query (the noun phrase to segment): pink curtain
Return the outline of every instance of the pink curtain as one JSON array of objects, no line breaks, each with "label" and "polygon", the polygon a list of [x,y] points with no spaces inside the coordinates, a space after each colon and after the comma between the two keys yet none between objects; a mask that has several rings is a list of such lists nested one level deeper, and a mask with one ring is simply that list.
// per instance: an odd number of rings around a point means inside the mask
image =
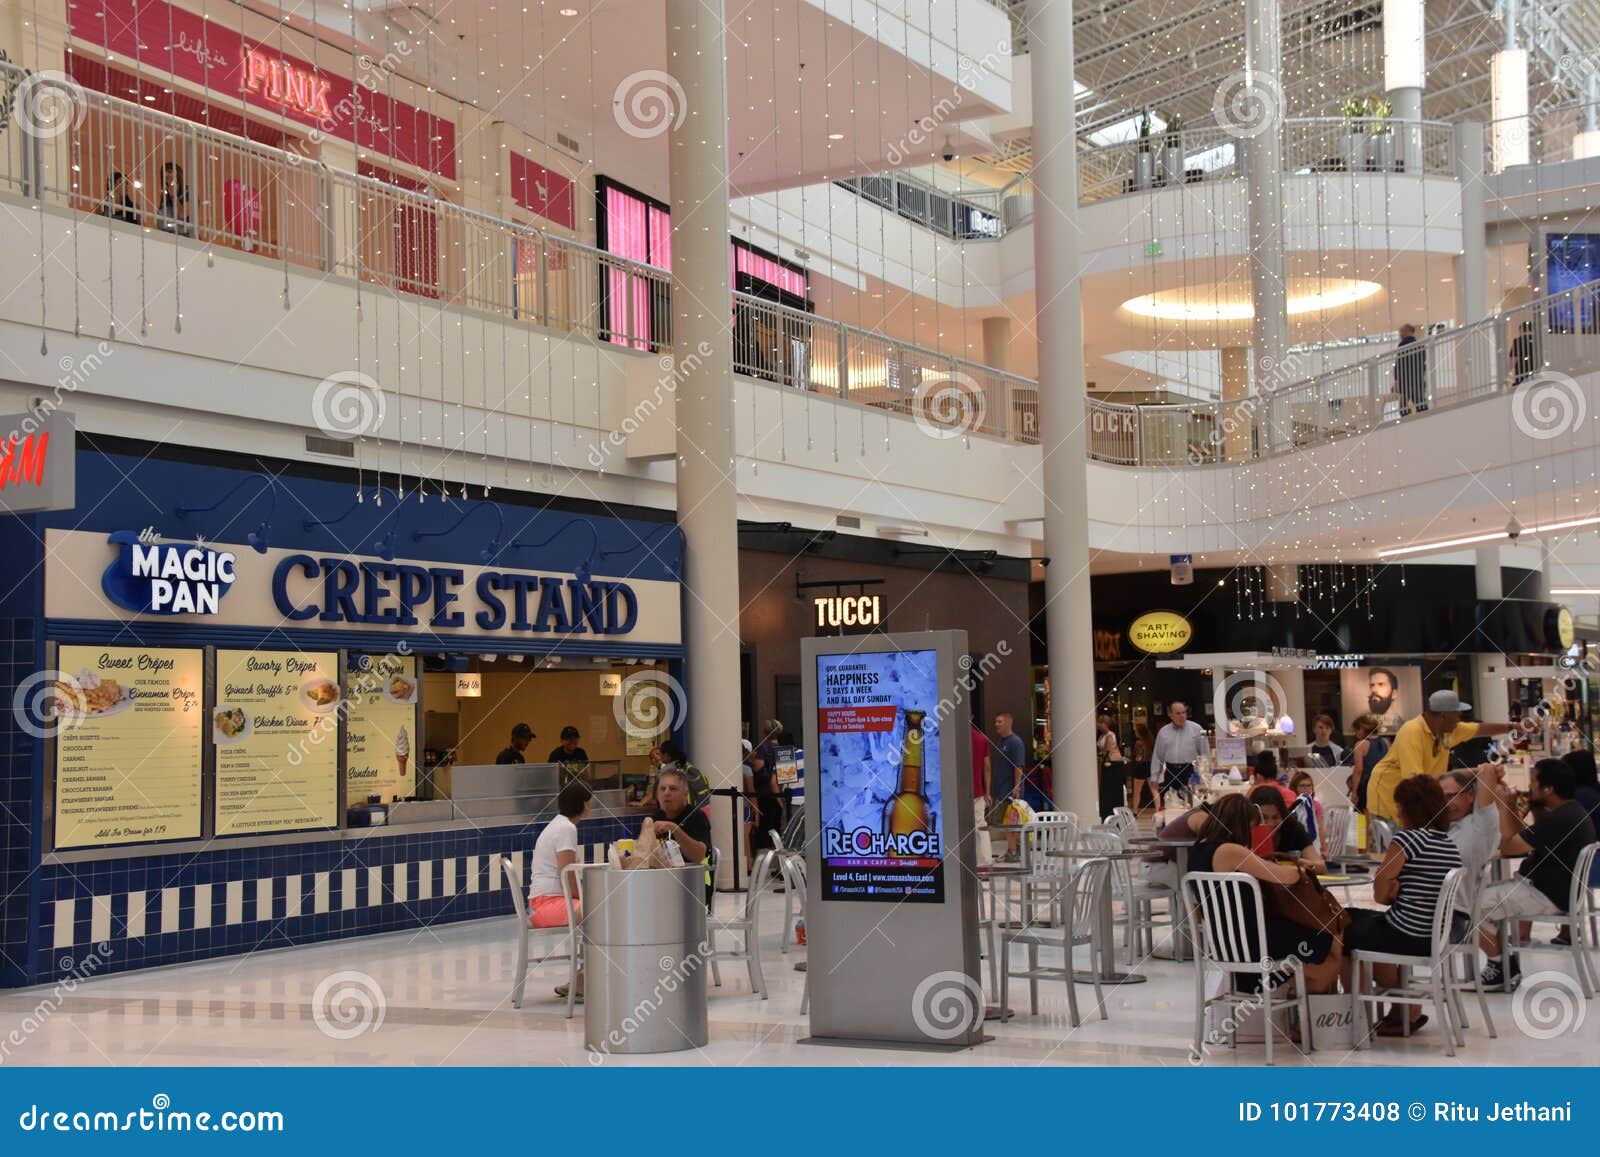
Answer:
[{"label": "pink curtain", "polygon": [[[607,272],[608,286],[610,342],[644,349],[649,347],[649,309],[648,286],[642,279],[631,277],[625,270],[613,269]],[[606,211],[607,250],[618,256],[643,263],[649,261],[651,232],[649,217],[650,209],[644,201],[614,187],[608,187],[606,193]]]},{"label": "pink curtain", "polygon": [[790,269],[777,261],[753,252],[745,247],[734,245],[732,249],[732,268],[734,273],[743,272],[774,285],[789,293],[802,297],[807,297],[807,280],[805,274]]}]

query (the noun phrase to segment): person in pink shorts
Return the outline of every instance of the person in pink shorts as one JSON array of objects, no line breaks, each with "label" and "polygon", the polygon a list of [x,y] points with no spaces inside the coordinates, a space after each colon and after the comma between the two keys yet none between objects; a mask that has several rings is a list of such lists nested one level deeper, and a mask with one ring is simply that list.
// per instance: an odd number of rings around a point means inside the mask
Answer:
[{"label": "person in pink shorts", "polygon": [[[577,824],[588,816],[593,794],[583,781],[573,780],[560,790],[557,800],[557,815],[545,826],[534,846],[530,871],[529,902],[530,924],[536,928],[567,927],[567,898],[562,889],[563,869],[581,860]],[[573,881],[572,907],[575,919],[581,918],[581,897],[576,893],[577,883]],[[583,975],[579,973],[577,997],[581,1002],[583,990]],[[564,997],[566,993],[564,985],[556,993]]]}]

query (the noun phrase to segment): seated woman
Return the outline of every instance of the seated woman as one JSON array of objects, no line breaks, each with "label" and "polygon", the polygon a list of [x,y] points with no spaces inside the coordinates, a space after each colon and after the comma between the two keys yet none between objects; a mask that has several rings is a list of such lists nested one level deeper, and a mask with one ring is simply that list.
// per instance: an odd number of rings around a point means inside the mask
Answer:
[{"label": "seated woman", "polygon": [[[1266,860],[1251,850],[1253,830],[1259,818],[1256,806],[1240,794],[1230,794],[1212,802],[1195,846],[1190,850],[1188,867],[1191,872],[1239,872],[1268,884],[1293,885],[1300,877],[1300,867]],[[1305,982],[1308,993],[1326,993],[1335,991],[1343,965],[1340,941],[1329,931],[1310,929],[1280,917],[1267,916],[1265,954],[1276,961],[1297,957],[1305,963]],[[1241,913],[1242,927],[1229,934],[1249,944],[1251,953],[1262,951],[1256,943],[1256,913],[1245,912]]]},{"label": "seated woman", "polygon": [[[1458,847],[1448,834],[1449,820],[1443,787],[1431,776],[1421,775],[1402,780],[1395,788],[1395,801],[1401,826],[1373,879],[1373,896],[1378,902],[1390,905],[1387,910],[1353,909],[1345,940],[1348,952],[1363,950],[1404,955],[1430,956],[1434,913],[1446,874],[1463,864]],[[1406,1031],[1402,1018],[1406,1006],[1392,1005],[1376,1028],[1379,1036],[1401,1036]],[[1391,987],[1399,983],[1399,965],[1373,964],[1373,980],[1380,987]],[[1418,1010],[1409,1027],[1413,1033],[1422,1027],[1428,1018]]]},{"label": "seated woman", "polygon": [[[557,798],[557,814],[545,827],[535,843],[530,869],[529,904],[531,926],[537,928],[567,927],[567,898],[562,889],[562,873],[565,868],[580,861],[577,823],[588,816],[592,795],[590,788],[580,780],[573,780],[562,788]],[[573,880],[572,904],[575,918],[581,917],[581,897]],[[577,995],[581,1001],[583,990],[583,976],[579,973]],[[566,997],[566,987],[557,988],[557,995]]]},{"label": "seated woman", "polygon": [[1295,856],[1300,864],[1319,872],[1325,870],[1326,865],[1320,850],[1299,819],[1286,813],[1281,793],[1275,785],[1263,785],[1249,792],[1248,801],[1256,806],[1260,817],[1252,832],[1251,849],[1263,859]]}]

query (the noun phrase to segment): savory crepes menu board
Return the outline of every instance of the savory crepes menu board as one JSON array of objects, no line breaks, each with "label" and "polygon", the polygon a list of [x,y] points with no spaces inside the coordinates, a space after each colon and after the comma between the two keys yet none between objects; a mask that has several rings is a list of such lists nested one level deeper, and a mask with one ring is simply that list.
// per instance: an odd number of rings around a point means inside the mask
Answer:
[{"label": "savory crepes menu board", "polygon": [[337,827],[338,722],[343,709],[336,653],[217,650],[215,696],[210,723],[216,771],[215,835],[223,836]]},{"label": "savory crepes menu board", "polygon": [[65,849],[200,837],[201,833],[201,793],[204,661],[201,650],[155,650],[133,647],[61,645],[58,652],[53,714],[55,725],[55,849]]},{"label": "savory crepes menu board", "polygon": [[415,657],[393,654],[352,656],[345,678],[346,719],[345,750],[346,799],[349,804],[366,803],[374,794],[385,803],[415,795],[416,774],[411,752],[416,739],[420,682]]}]

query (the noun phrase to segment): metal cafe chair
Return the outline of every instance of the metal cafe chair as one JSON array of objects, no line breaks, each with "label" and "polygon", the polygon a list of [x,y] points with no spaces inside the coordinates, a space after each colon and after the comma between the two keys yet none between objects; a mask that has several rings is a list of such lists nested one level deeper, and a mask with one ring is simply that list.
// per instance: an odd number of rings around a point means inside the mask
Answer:
[{"label": "metal cafe chair", "polygon": [[1322,822],[1323,857],[1331,865],[1346,857],[1348,837],[1353,810],[1349,805],[1337,805],[1326,808]]},{"label": "metal cafe chair", "polygon": [[[1461,994],[1469,985],[1474,991],[1490,1037],[1497,1037],[1477,966],[1477,945],[1470,931],[1477,921],[1469,921],[1469,932],[1459,943],[1451,938],[1458,895],[1464,883],[1466,869],[1453,869],[1447,874],[1438,894],[1431,930],[1431,952],[1427,957],[1359,950],[1351,954],[1352,972],[1351,1001],[1354,1048],[1365,1048],[1373,1029],[1369,1008],[1382,1003],[1420,1006],[1432,1002],[1445,1024],[1445,1053],[1453,1058],[1457,1044],[1464,1045],[1465,1012]],[[1402,969],[1398,987],[1364,992],[1363,970],[1375,963],[1396,964]],[[1422,980],[1413,979],[1413,969],[1426,969],[1427,977]],[[1405,1036],[1410,1036],[1408,1017]],[[1457,963],[1466,965],[1458,972]]]},{"label": "metal cafe chair", "polygon": [[[1594,868],[1600,843],[1592,843],[1580,849],[1574,869],[1567,912],[1560,915],[1527,917],[1533,923],[1547,923],[1567,926],[1570,931],[1570,945],[1537,945],[1541,949],[1570,951],[1581,990],[1586,998],[1595,996],[1597,987],[1596,965],[1589,955],[1599,946],[1593,942],[1596,921],[1600,914],[1595,905],[1592,883]],[[1514,952],[1519,948],[1516,919],[1497,919],[1503,944]],[[1511,976],[1507,970],[1507,982],[1509,986]]]},{"label": "metal cafe chair", "polygon": [[[1037,1014],[1039,980],[1046,979],[1064,980],[1067,988],[1070,1022],[1074,1029],[1080,1025],[1073,954],[1076,947],[1089,946],[1091,975],[1101,1020],[1108,1019],[1100,978],[1100,955],[1110,947],[1100,943],[1096,932],[1102,893],[1108,885],[1109,861],[1093,857],[1055,874],[1053,879],[1042,875],[1041,886],[1050,888],[1048,896],[1034,898],[1046,902],[1049,918],[1044,923],[1033,923],[1031,912],[1025,912],[1021,927],[1004,929],[1000,943],[1001,973],[999,1000],[1001,1008],[1009,1007],[1009,983],[1012,976],[1029,980],[1030,1012]],[[1013,970],[1011,966],[1011,947],[1025,944],[1028,955],[1027,969]],[[1061,966],[1041,965],[1039,958],[1040,948],[1058,949],[1063,953]]]},{"label": "metal cafe chair", "polygon": [[[1212,1007],[1225,1008],[1230,1048],[1236,1045],[1239,1016],[1255,1008],[1263,1014],[1266,1064],[1273,1065],[1273,1038],[1277,1013],[1298,1007],[1300,1022],[1306,1029],[1306,1047],[1311,1049],[1309,1008],[1301,960],[1296,956],[1277,961],[1266,955],[1266,921],[1260,886],[1255,878],[1242,873],[1190,872],[1181,881],[1195,954],[1195,1030],[1191,1053],[1195,1061],[1203,1057],[1206,1017]],[[1206,996],[1207,972],[1222,972],[1224,984],[1218,996]],[[1260,985],[1259,992],[1236,992],[1234,982],[1241,976],[1256,978]],[[1287,995],[1287,987],[1294,980],[1295,994]]]},{"label": "metal cafe chair", "polygon": [[1177,891],[1167,884],[1153,884],[1136,878],[1133,871],[1133,862],[1119,855],[1129,849],[1124,837],[1108,828],[1085,831],[1080,839],[1082,849],[1089,852],[1118,854],[1118,858],[1111,860],[1110,880],[1113,900],[1123,904],[1123,913],[1119,921],[1124,927],[1124,942],[1130,967],[1136,963],[1136,952],[1153,956],[1155,930],[1158,925],[1154,905],[1156,900],[1164,900],[1168,904],[1166,925],[1176,934]]},{"label": "metal cafe chair", "polygon": [[[1069,812],[1040,812],[1022,829],[1020,842],[1021,864],[1024,870],[1020,880],[1020,901],[1025,922],[1032,922],[1034,897],[1038,891],[1035,880],[1061,875],[1064,861],[1047,855],[1052,851],[1070,851],[1076,846],[1080,827],[1078,816]],[[1047,896],[1049,889],[1047,885],[1043,890]]]},{"label": "metal cafe chair", "polygon": [[781,835],[774,830],[771,836],[785,888],[784,920],[780,942],[780,954],[788,954],[792,939],[805,919],[806,899],[806,869],[804,855],[800,851],[784,848]]},{"label": "metal cafe chair", "polygon": [[[733,917],[709,917],[707,924],[707,943],[710,948],[710,963],[714,985],[722,985],[719,960],[742,961],[746,963],[753,992],[765,1000],[768,996],[761,967],[759,930],[758,926],[760,901],[770,885],[775,853],[769,849],[757,854],[741,914]],[[718,935],[738,936],[738,946],[727,949],[718,947]]]},{"label": "metal cafe chair", "polygon": [[1102,825],[1125,839],[1137,834],[1137,818],[1132,810],[1126,807],[1116,807]]},{"label": "metal cafe chair", "polygon": [[[566,901],[567,924],[565,930],[558,928],[540,929],[532,926],[525,893],[517,866],[509,854],[501,854],[501,867],[510,890],[514,918],[516,922],[515,965],[510,1004],[520,1009],[528,971],[550,963],[566,961],[569,965],[566,1018],[571,1019],[574,1014],[582,949],[572,897],[576,890],[582,863],[569,864],[561,873],[561,883]],[[566,951],[549,953],[532,960],[531,948],[536,938],[540,944],[547,943],[554,947],[566,946]]]}]

